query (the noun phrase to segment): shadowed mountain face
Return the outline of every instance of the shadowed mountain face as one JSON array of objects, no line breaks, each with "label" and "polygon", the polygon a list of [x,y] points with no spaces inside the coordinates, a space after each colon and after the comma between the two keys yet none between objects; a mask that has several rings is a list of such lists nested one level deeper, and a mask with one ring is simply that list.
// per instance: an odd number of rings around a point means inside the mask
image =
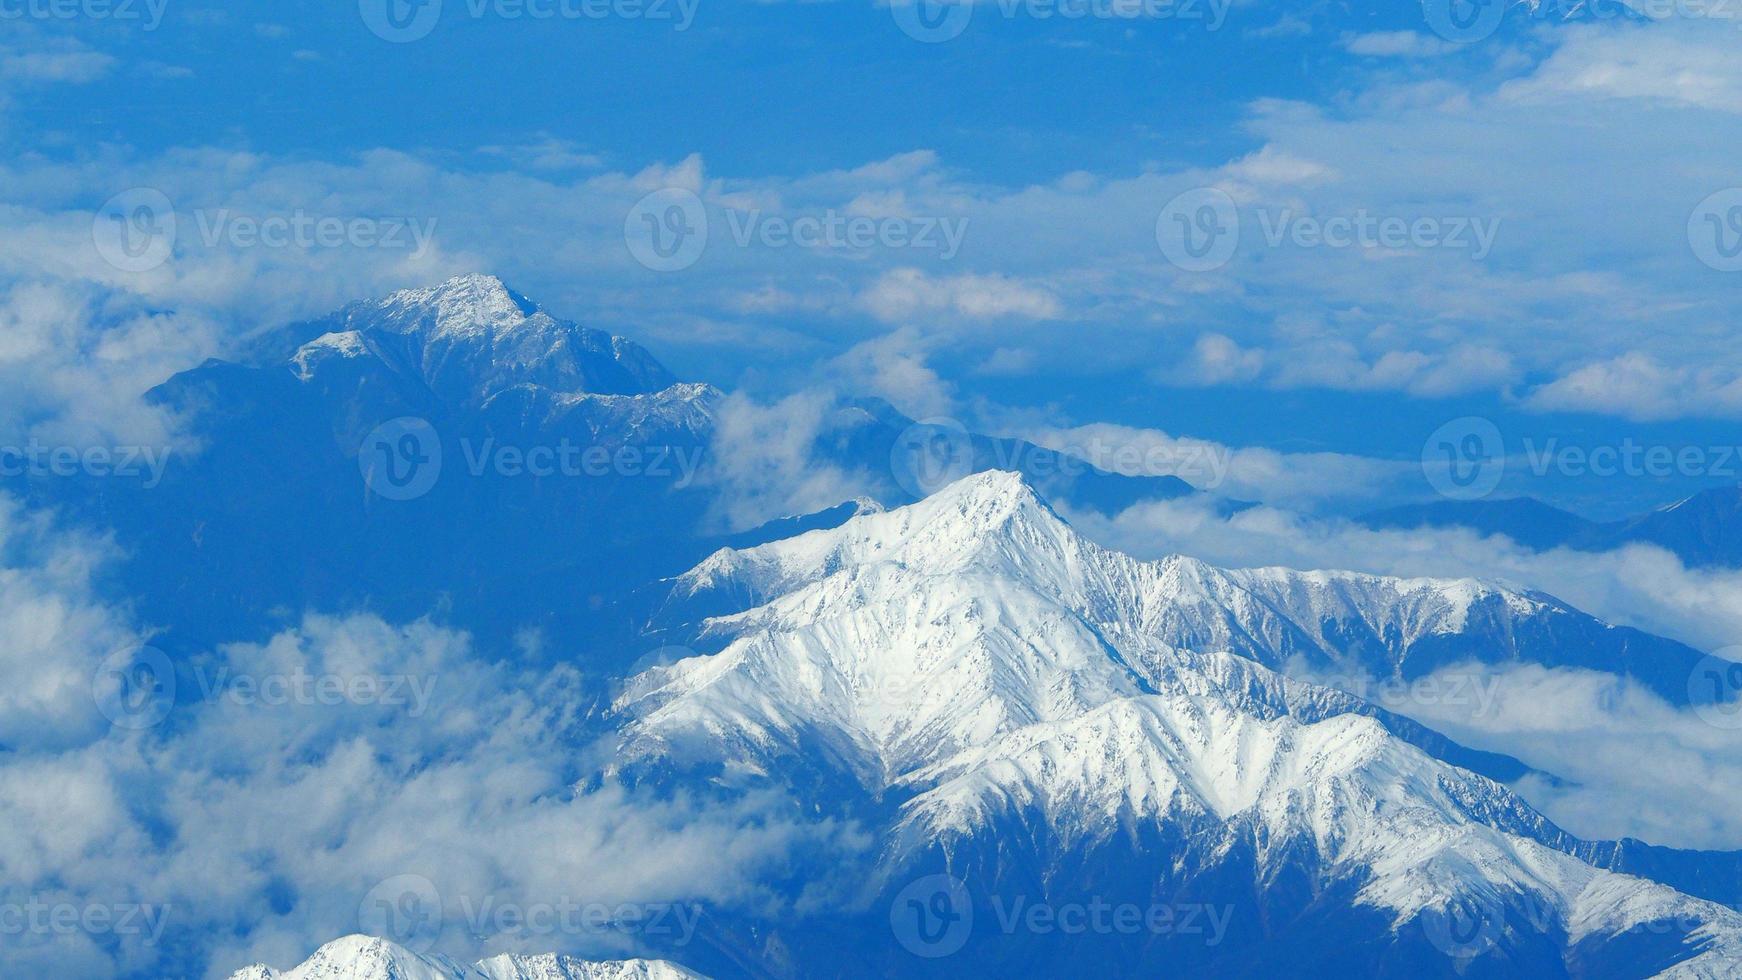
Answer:
[{"label": "shadowed mountain face", "polygon": [[1531,498],[1471,501],[1444,501],[1386,509],[1359,518],[1370,527],[1395,529],[1463,527],[1485,534],[1501,534],[1535,550],[1563,547],[1586,551],[1608,551],[1631,544],[1652,544],[1671,552],[1690,568],[1742,568],[1742,486],[1713,488],[1650,512],[1616,522],[1595,522]]},{"label": "shadowed mountain face", "polygon": [[[473,276],[352,306],[321,321],[284,328],[260,341],[249,363],[212,362],[168,380],[149,397],[181,415],[198,447],[173,457],[160,486],[150,488],[107,481],[49,487],[64,515],[113,529],[127,556],[122,585],[140,598],[144,617],[173,628],[166,642],[196,645],[257,635],[277,618],[310,609],[370,608],[405,619],[444,611],[494,637],[539,623],[539,609],[583,610],[614,582],[652,577],[667,558],[647,543],[689,534],[707,507],[695,485],[718,392],[704,385],[676,383],[651,355],[631,342],[554,319],[491,278]],[[527,589],[539,581],[553,587],[533,600]],[[566,624],[585,636],[584,619]]]},{"label": "shadowed mountain face", "polygon": [[[146,620],[165,627],[163,646],[195,648],[257,635],[307,610],[369,609],[405,620],[433,612],[503,650],[528,628],[561,638],[562,650],[628,662],[638,654],[636,589],[689,567],[722,543],[758,540],[842,520],[850,511],[836,509],[730,535],[719,525],[720,481],[717,426],[722,393],[711,385],[680,382],[637,343],[553,317],[491,276],[473,275],[352,305],[320,320],[277,328],[257,338],[237,361],[212,361],[168,380],[149,395],[184,421],[190,448],[172,454],[160,485],[114,480],[13,481],[9,488],[67,520],[113,532],[126,557],[118,576]],[[1180,480],[1115,477],[1031,444],[970,434],[956,426],[919,428],[883,402],[868,400],[839,405],[810,448],[817,457],[862,480],[867,493],[887,504],[906,503],[939,479],[1010,463],[1065,499],[1106,507],[1193,491]]]}]

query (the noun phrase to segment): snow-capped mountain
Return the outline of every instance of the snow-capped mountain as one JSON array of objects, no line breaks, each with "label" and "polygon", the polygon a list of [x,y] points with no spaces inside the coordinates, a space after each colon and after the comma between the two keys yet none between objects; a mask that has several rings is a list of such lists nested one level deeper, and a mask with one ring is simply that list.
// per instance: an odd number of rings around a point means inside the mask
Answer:
[{"label": "snow-capped mountain", "polygon": [[[701,621],[700,642],[718,644],[780,616],[806,585],[823,581],[838,568],[867,576],[917,577],[941,571],[945,580],[924,588],[961,588],[959,577],[992,576],[1064,605],[1087,628],[1152,661],[1157,650],[1231,651],[1277,669],[1299,664],[1316,674],[1350,679],[1412,680],[1465,661],[1581,667],[1636,678],[1676,704],[1688,699],[1687,679],[1703,654],[1678,643],[1602,622],[1548,595],[1469,579],[1398,578],[1358,573],[1277,568],[1222,569],[1183,555],[1147,562],[1109,551],[1076,534],[1018,478],[986,476],[909,508],[851,522],[838,529],[744,550],[722,550],[676,581],[663,622]],[[819,592],[812,601],[840,607],[853,603],[855,582],[844,592]]]},{"label": "snow-capped mountain", "polygon": [[379,420],[381,405],[369,405],[369,393],[428,417],[460,422],[473,413],[501,432],[545,437],[578,436],[607,449],[677,436],[695,443],[708,428],[720,391],[706,384],[682,384],[640,344],[554,317],[492,276],[468,274],[429,288],[402,290],[382,299],[355,303],[321,320],[281,327],[256,343],[255,361],[269,368],[287,367],[297,380],[343,406],[345,417]]},{"label": "snow-capped mountain", "polygon": [[500,955],[471,964],[461,964],[445,956],[419,954],[382,939],[353,934],[326,944],[300,965],[283,972],[259,963],[231,974],[230,980],[700,980],[700,975],[661,960],[588,961],[560,955]]},{"label": "snow-capped mountain", "polygon": [[[184,420],[192,445],[171,455],[161,483],[149,488],[112,479],[23,487],[42,504],[113,531],[128,556],[120,573],[151,619],[176,627],[162,642],[193,649],[260,630],[277,609],[370,607],[412,618],[442,606],[483,637],[508,638],[521,628],[549,626],[586,639],[605,631],[577,621],[615,592],[692,564],[708,546],[690,542],[710,502],[698,471],[706,464],[719,392],[708,385],[679,382],[641,346],[552,316],[490,276],[465,277],[352,305],[325,318],[270,331],[232,361],[212,361],[167,380],[149,396]],[[384,464],[425,477],[404,495],[369,478]],[[528,580],[563,581],[562,596],[528,589]]]},{"label": "snow-capped mountain", "polygon": [[449,401],[478,403],[518,385],[532,385],[556,392],[619,395],[649,394],[668,388],[678,380],[644,348],[627,339],[554,318],[492,275],[460,276],[433,287],[399,291],[379,300],[355,303],[324,319],[287,328],[267,346],[297,345],[287,359],[306,381],[337,360],[374,357],[421,380],[432,391]]},{"label": "snow-capped mountain", "polygon": [[[1466,582],[1407,582],[1326,573],[1226,572],[1183,559],[1141,563],[1083,541],[1012,473],[972,476],[917,504],[753,549],[718,553],[675,584],[675,608],[710,608],[699,634],[721,648],[635,677],[617,705],[625,717],[618,768],[637,779],[703,775],[722,788],[784,783],[824,807],[858,798],[846,812],[883,829],[869,908],[888,910],[911,883],[946,874],[971,922],[993,921],[1012,892],[1054,908],[1080,902],[1225,904],[1232,917],[1225,946],[1165,937],[1080,936],[1067,943],[973,931],[962,961],[1033,975],[1061,969],[1088,951],[1127,972],[1234,973],[1289,966],[1295,975],[1352,967],[1441,976],[1488,969],[1599,976],[1726,976],[1742,969],[1742,917],[1721,906],[1580,861],[1578,843],[1497,782],[1437,759],[1337,693],[1284,678],[1265,665],[1315,650],[1333,665],[1401,671],[1424,638],[1491,622],[1473,610],[1505,611],[1511,631],[1532,617],[1576,615],[1551,601]],[[1348,662],[1332,640],[1354,633],[1339,616],[1395,643]],[[859,948],[863,969],[925,966]],[[803,954],[810,932],[784,938]]]}]

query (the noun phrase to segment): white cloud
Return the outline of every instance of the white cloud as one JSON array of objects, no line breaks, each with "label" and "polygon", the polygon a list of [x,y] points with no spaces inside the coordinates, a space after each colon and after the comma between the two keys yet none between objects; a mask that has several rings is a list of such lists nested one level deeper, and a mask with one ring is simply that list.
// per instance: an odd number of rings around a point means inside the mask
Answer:
[{"label": "white cloud", "polygon": [[1478,672],[1491,698],[1481,704],[1429,699],[1404,707],[1404,712],[1473,747],[1510,754],[1565,781],[1557,785],[1532,776],[1518,787],[1526,798],[1562,827],[1586,839],[1636,838],[1663,846],[1728,850],[1742,848],[1742,731],[1713,725],[1694,710],[1677,710],[1636,684],[1605,674],[1528,666],[1499,671],[1462,667],[1444,672],[1466,676]]},{"label": "white cloud", "polygon": [[[862,843],[826,823],[792,822],[773,801],[753,798],[711,806],[688,798],[655,799],[615,787],[577,788],[587,756],[571,739],[592,697],[572,666],[528,673],[478,658],[463,637],[423,622],[397,627],[369,617],[314,617],[264,643],[231,646],[203,666],[193,704],[180,704],[160,730],[112,734],[74,749],[7,754],[0,762],[0,900],[168,906],[164,942],[123,934],[111,951],[80,935],[34,933],[0,947],[0,973],[53,962],[53,975],[73,978],[176,971],[207,954],[214,976],[261,959],[275,960],[362,927],[360,904],[376,884],[399,875],[420,875],[435,885],[446,924],[435,949],[466,959],[497,951],[567,950],[590,955],[633,954],[636,940],[618,933],[474,933],[465,917],[482,904],[701,902],[715,909],[768,900],[753,881],[802,846]],[[422,686],[426,701],[385,694],[395,677]],[[334,677],[351,695],[318,701],[316,681]]]},{"label": "white cloud", "polygon": [[882,397],[909,417],[919,419],[953,414],[955,402],[954,387],[939,376],[927,363],[927,356],[937,340],[924,338],[915,328],[907,327],[856,345],[831,363],[840,377],[843,390]]},{"label": "white cloud", "polygon": [[1648,354],[1633,352],[1608,360],[1582,366],[1532,391],[1526,402],[1530,407],[1546,411],[1608,412],[1642,420],[1670,419],[1691,415],[1729,415],[1742,413],[1742,378],[1730,367],[1666,366]]},{"label": "white cloud", "polygon": [[598,168],[604,165],[603,157],[590,152],[574,141],[543,134],[540,138],[523,144],[505,145],[489,145],[478,148],[480,153],[509,160],[517,165],[540,171],[557,171]]},{"label": "white cloud", "polygon": [[1353,54],[1375,57],[1415,58],[1437,57],[1456,50],[1456,46],[1414,31],[1400,30],[1348,35],[1343,40],[1344,48]]},{"label": "white cloud", "polygon": [[1160,376],[1175,383],[1215,385],[1254,381],[1263,371],[1265,359],[1264,352],[1244,348],[1227,336],[1216,333],[1206,333],[1198,337],[1186,362],[1177,368],[1163,370]]},{"label": "white cloud", "polygon": [[0,634],[8,638],[0,647],[0,744],[13,752],[80,744],[108,728],[91,695],[95,663],[140,642],[125,616],[98,597],[92,579],[95,569],[111,556],[105,541],[54,526],[47,515],[29,513],[9,498],[0,496]]},{"label": "white cloud", "polygon": [[113,56],[80,47],[45,51],[20,51],[0,49],[0,79],[33,82],[83,84],[94,82],[108,75],[117,63]]},{"label": "white cloud", "polygon": [[1563,41],[1533,75],[1502,86],[1501,97],[1529,104],[1551,105],[1569,98],[1643,100],[1728,113],[1742,112],[1742,67],[1734,56],[1735,24],[1721,19],[1710,21],[1671,19],[1648,25],[1580,25],[1566,29]]},{"label": "white cloud", "polygon": [[925,315],[940,313],[974,319],[1009,317],[1044,320],[1060,317],[1063,311],[1060,301],[1046,288],[1003,275],[965,274],[935,277],[917,268],[902,268],[889,271],[865,290],[861,301],[876,317],[887,322],[904,323]]},{"label": "white cloud", "polygon": [[1196,486],[1238,500],[1260,500],[1272,505],[1313,508],[1330,505],[1375,507],[1405,492],[1421,479],[1419,465],[1333,453],[1285,453],[1262,447],[1231,447],[1212,441],[1172,435],[1160,430],[1096,423],[1067,428],[1029,425],[1017,427],[1013,433],[1040,445],[1087,459],[1101,469],[1126,475],[1177,476]]},{"label": "white cloud", "polygon": [[1337,175],[1334,169],[1318,162],[1295,156],[1273,145],[1266,145],[1257,151],[1235,161],[1223,168],[1225,174],[1235,180],[1272,185],[1303,185],[1334,180]]},{"label": "white cloud", "polygon": [[733,530],[748,528],[779,518],[814,513],[864,493],[867,482],[863,475],[848,473],[816,457],[815,442],[838,412],[836,395],[819,389],[807,389],[766,405],[743,393],[730,395],[718,406],[710,464],[699,477],[719,493],[711,519],[718,525]]}]

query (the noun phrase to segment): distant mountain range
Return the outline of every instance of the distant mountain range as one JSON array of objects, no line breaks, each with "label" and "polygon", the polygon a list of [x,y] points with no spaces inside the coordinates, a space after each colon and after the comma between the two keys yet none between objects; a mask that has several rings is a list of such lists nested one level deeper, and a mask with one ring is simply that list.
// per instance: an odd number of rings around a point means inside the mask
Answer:
[{"label": "distant mountain range", "polygon": [[[159,486],[104,479],[25,481],[8,487],[67,522],[110,530],[123,556],[115,581],[177,667],[215,644],[259,638],[310,611],[371,610],[398,622],[425,616],[472,633],[489,656],[572,662],[598,687],[599,707],[575,723],[576,794],[612,783],[707,802],[771,793],[801,818],[847,828],[865,847],[826,865],[795,864],[749,907],[711,908],[692,944],[646,951],[670,962],[510,955],[469,964],[358,935],[329,944],[289,972],[250,966],[240,980],[589,980],[613,978],[1016,975],[1325,976],[1732,977],[1742,969],[1741,855],[1577,839],[1504,785],[1536,772],[1509,756],[1474,750],[1364,697],[1371,684],[1525,665],[1580,668],[1633,679],[1675,705],[1687,705],[1699,650],[1594,618],[1551,596],[1478,580],[1397,578],[1336,571],[1219,568],[1184,555],[1143,562],[1088,542],[1047,501],[1107,508],[1196,491],[1178,480],[1120,478],[1024,442],[974,435],[943,419],[917,424],[877,400],[841,400],[804,451],[865,478],[866,496],[743,531],[715,527],[722,391],[677,379],[637,344],[555,318],[489,276],[466,276],[265,333],[235,361],[213,361],[168,380],[150,396],[184,420],[200,449],[174,456]],[[1728,528],[1701,504],[1667,523]],[[1513,520],[1541,535],[1551,523],[1526,503]],[[675,663],[637,664],[655,646],[679,649]]]},{"label": "distant mountain range", "polygon": [[1465,501],[1448,500],[1390,508],[1365,515],[1358,520],[1370,527],[1398,529],[1464,527],[1486,535],[1504,535],[1525,546],[1540,550],[1562,547],[1585,551],[1606,551],[1632,544],[1651,544],[1672,552],[1689,568],[1742,567],[1742,485],[1709,489],[1642,515],[1611,522],[1595,522],[1529,497]]},{"label": "distant mountain range", "polygon": [[[368,608],[399,619],[440,611],[451,621],[499,643],[530,627],[564,638],[564,649],[608,657],[635,642],[600,611],[629,601],[639,587],[688,568],[714,548],[846,518],[840,507],[731,535],[708,527],[720,496],[716,416],[723,393],[712,385],[680,382],[642,346],[550,315],[491,276],[472,275],[348,306],[328,317],[268,330],[231,361],[214,360],[169,379],[148,396],[183,419],[193,448],[171,454],[161,484],[101,478],[9,481],[18,496],[114,534],[126,555],[118,584],[139,599],[144,617],[168,628],[160,643],[189,649],[263,634],[300,610]],[[880,400],[861,399],[838,404],[809,451],[858,477],[882,506],[904,503],[961,474],[1014,465],[1059,498],[1102,507],[1194,492],[1181,480],[1110,475],[1030,443],[973,435],[948,422],[919,426]]]}]

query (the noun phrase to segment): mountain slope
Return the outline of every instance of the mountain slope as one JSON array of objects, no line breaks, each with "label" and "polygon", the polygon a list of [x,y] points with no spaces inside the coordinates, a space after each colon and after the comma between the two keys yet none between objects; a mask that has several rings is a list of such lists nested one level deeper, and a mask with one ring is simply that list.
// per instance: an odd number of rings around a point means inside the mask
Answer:
[{"label": "mountain slope", "polygon": [[[963,940],[966,961],[1027,976],[1057,971],[1090,954],[1127,972],[1225,973],[1293,966],[1452,975],[1475,961],[1481,969],[1561,975],[1638,976],[1673,970],[1716,975],[1742,967],[1742,916],[1660,885],[1598,869],[1573,856],[1581,845],[1496,782],[1446,764],[1394,735],[1369,712],[1346,710],[1348,696],[1286,680],[1251,657],[1190,648],[1180,639],[1283,636],[1283,611],[1340,611],[1393,625],[1399,639],[1477,624],[1469,610],[1493,599],[1519,617],[1561,614],[1553,604],[1468,583],[1404,583],[1321,574],[1230,573],[1176,560],[1140,564],[1083,542],[1015,476],[991,473],[966,479],[921,503],[780,543],[715,555],[675,584],[673,611],[703,603],[716,613],[700,630],[720,651],[645,672],[623,694],[619,771],[639,779],[703,777],[723,789],[784,782],[829,812],[843,799],[861,801],[844,811],[884,829],[868,907],[899,907],[906,889],[941,873],[957,884],[964,919],[997,922],[1012,895],[1056,908],[1100,900],[1148,908],[1159,902],[1230,908],[1226,946],[1159,936],[1096,935],[1060,942],[984,929]],[[844,973],[928,967],[860,940]],[[843,936],[800,931],[782,937],[802,957]],[[1448,920],[1473,915],[1483,928],[1479,949],[1451,936]],[[1312,620],[1292,635],[1314,638],[1348,632]]]},{"label": "mountain slope", "polygon": [[1688,701],[1687,678],[1703,654],[1673,641],[1603,623],[1543,593],[1517,591],[1477,580],[1396,578],[1355,573],[1268,568],[1225,570],[1182,555],[1147,563],[1104,549],[1075,534],[1018,479],[988,477],[976,485],[986,492],[935,497],[912,507],[851,522],[842,528],[741,551],[721,551],[678,579],[657,625],[704,621],[700,642],[721,643],[780,610],[755,608],[779,595],[788,604],[811,600],[839,605],[850,602],[854,583],[844,582],[803,598],[790,594],[802,583],[820,582],[835,568],[851,569],[853,575],[901,576],[909,568],[998,576],[1059,600],[1098,631],[1126,633],[1137,649],[1232,651],[1278,670],[1298,660],[1314,672],[1351,680],[1411,681],[1458,663],[1571,665],[1635,678],[1676,704]]},{"label": "mountain slope", "polygon": [[670,387],[678,380],[645,349],[626,339],[555,318],[493,277],[475,274],[456,278],[433,287],[400,291],[380,300],[355,303],[323,319],[280,329],[260,343],[265,360],[288,360],[305,381],[338,359],[374,358],[420,381],[445,401],[476,404],[518,385],[532,385],[558,392],[615,395],[650,394]]},{"label": "mountain slope", "polygon": [[699,975],[667,962],[655,960],[589,961],[559,955],[500,955],[466,966],[445,957],[419,954],[382,939],[353,935],[327,943],[302,964],[283,972],[258,964],[233,973],[230,980],[699,980]]}]

